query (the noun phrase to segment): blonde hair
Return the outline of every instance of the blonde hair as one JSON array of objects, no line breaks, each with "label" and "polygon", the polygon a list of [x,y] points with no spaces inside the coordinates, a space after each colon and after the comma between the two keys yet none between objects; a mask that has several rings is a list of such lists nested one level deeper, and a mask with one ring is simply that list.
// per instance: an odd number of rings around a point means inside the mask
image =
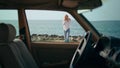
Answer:
[{"label": "blonde hair", "polygon": [[70,19],[68,15],[66,14],[64,17],[64,21],[69,21]]}]

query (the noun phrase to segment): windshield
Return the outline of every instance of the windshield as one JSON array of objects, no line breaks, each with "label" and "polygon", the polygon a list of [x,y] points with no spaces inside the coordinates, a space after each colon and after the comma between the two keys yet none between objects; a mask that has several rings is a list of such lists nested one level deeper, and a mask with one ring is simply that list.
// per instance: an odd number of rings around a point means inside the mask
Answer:
[{"label": "windshield", "polygon": [[89,12],[83,13],[83,14],[91,23],[98,31],[100,33],[104,35],[118,37],[120,38],[120,14],[119,16],[120,8],[119,6],[120,0],[102,0],[103,4],[102,6]]},{"label": "windshield", "polygon": [[[26,15],[30,31],[31,39],[32,42],[79,42],[79,41],[81,37],[84,33],[85,32],[83,28],[79,26],[79,24],[77,22],[69,13],[61,11],[57,11],[45,10],[26,10]],[[70,35],[68,39],[67,37],[67,41],[63,39],[65,38],[63,37],[66,37],[66,35],[65,31],[66,31],[70,32],[68,34]],[[66,16],[68,20],[69,18],[69,21],[67,21],[67,25],[65,20]]]}]

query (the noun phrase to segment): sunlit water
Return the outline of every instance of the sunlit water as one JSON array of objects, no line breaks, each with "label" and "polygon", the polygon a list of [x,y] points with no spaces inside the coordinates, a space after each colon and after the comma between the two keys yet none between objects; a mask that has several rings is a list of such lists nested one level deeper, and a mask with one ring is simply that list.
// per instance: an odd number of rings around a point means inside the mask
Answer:
[{"label": "sunlit water", "polygon": [[[60,35],[64,35],[64,32],[62,26],[62,21],[60,20],[41,20],[43,21],[39,20],[34,21],[36,20],[29,20],[28,22],[30,23],[28,24],[30,29],[30,33],[31,35],[34,34],[46,34],[53,35],[51,34]],[[91,22],[96,29],[101,33],[105,35],[119,37],[120,39],[120,21],[93,21]],[[71,22],[70,35],[74,36],[83,35],[85,32],[82,28],[76,21],[73,21]],[[19,21],[13,20],[1,20],[0,22],[11,23],[16,27],[18,27],[17,22]],[[17,29],[17,35],[19,34],[18,29],[19,28],[15,28]]]}]

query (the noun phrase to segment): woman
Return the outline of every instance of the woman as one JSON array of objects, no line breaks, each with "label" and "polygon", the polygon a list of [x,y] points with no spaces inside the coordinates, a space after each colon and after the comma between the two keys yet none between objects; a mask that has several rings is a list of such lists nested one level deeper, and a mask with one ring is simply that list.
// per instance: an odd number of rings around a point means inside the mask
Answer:
[{"label": "woman", "polygon": [[71,21],[69,17],[67,16],[69,15],[65,15],[64,18],[63,23],[64,35],[65,42],[69,42],[70,29],[70,25]]}]

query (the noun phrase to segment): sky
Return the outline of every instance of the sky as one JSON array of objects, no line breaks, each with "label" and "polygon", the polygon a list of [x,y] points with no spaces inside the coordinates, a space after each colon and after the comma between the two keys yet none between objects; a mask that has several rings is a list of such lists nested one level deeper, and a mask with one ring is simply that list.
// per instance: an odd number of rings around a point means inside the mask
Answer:
[{"label": "sky", "polygon": [[[93,10],[89,12],[85,12],[84,15],[90,20],[95,21],[98,20],[96,21],[101,20],[120,20],[120,7],[119,3],[120,5],[120,0],[102,0],[103,2],[103,6],[100,7]],[[33,20],[36,19],[54,19],[59,20],[57,19],[61,20],[66,13],[64,12],[56,12],[58,13],[54,12],[49,12],[43,11],[33,10],[35,11],[30,10],[25,12],[27,13],[27,16],[28,18]],[[17,15],[17,11],[11,10],[13,11],[9,10],[9,11],[4,10],[0,10],[0,20],[5,20],[5,19],[9,20],[13,20],[18,18]],[[74,19],[70,16],[69,14],[70,18]],[[42,14],[39,13],[43,12],[42,13]],[[51,17],[52,14],[53,17]]]},{"label": "sky", "polygon": [[120,20],[120,0],[102,0],[103,2],[103,6],[99,7],[100,8],[94,9],[94,10],[90,12],[84,13],[85,17],[86,15],[88,19],[93,20]]}]

